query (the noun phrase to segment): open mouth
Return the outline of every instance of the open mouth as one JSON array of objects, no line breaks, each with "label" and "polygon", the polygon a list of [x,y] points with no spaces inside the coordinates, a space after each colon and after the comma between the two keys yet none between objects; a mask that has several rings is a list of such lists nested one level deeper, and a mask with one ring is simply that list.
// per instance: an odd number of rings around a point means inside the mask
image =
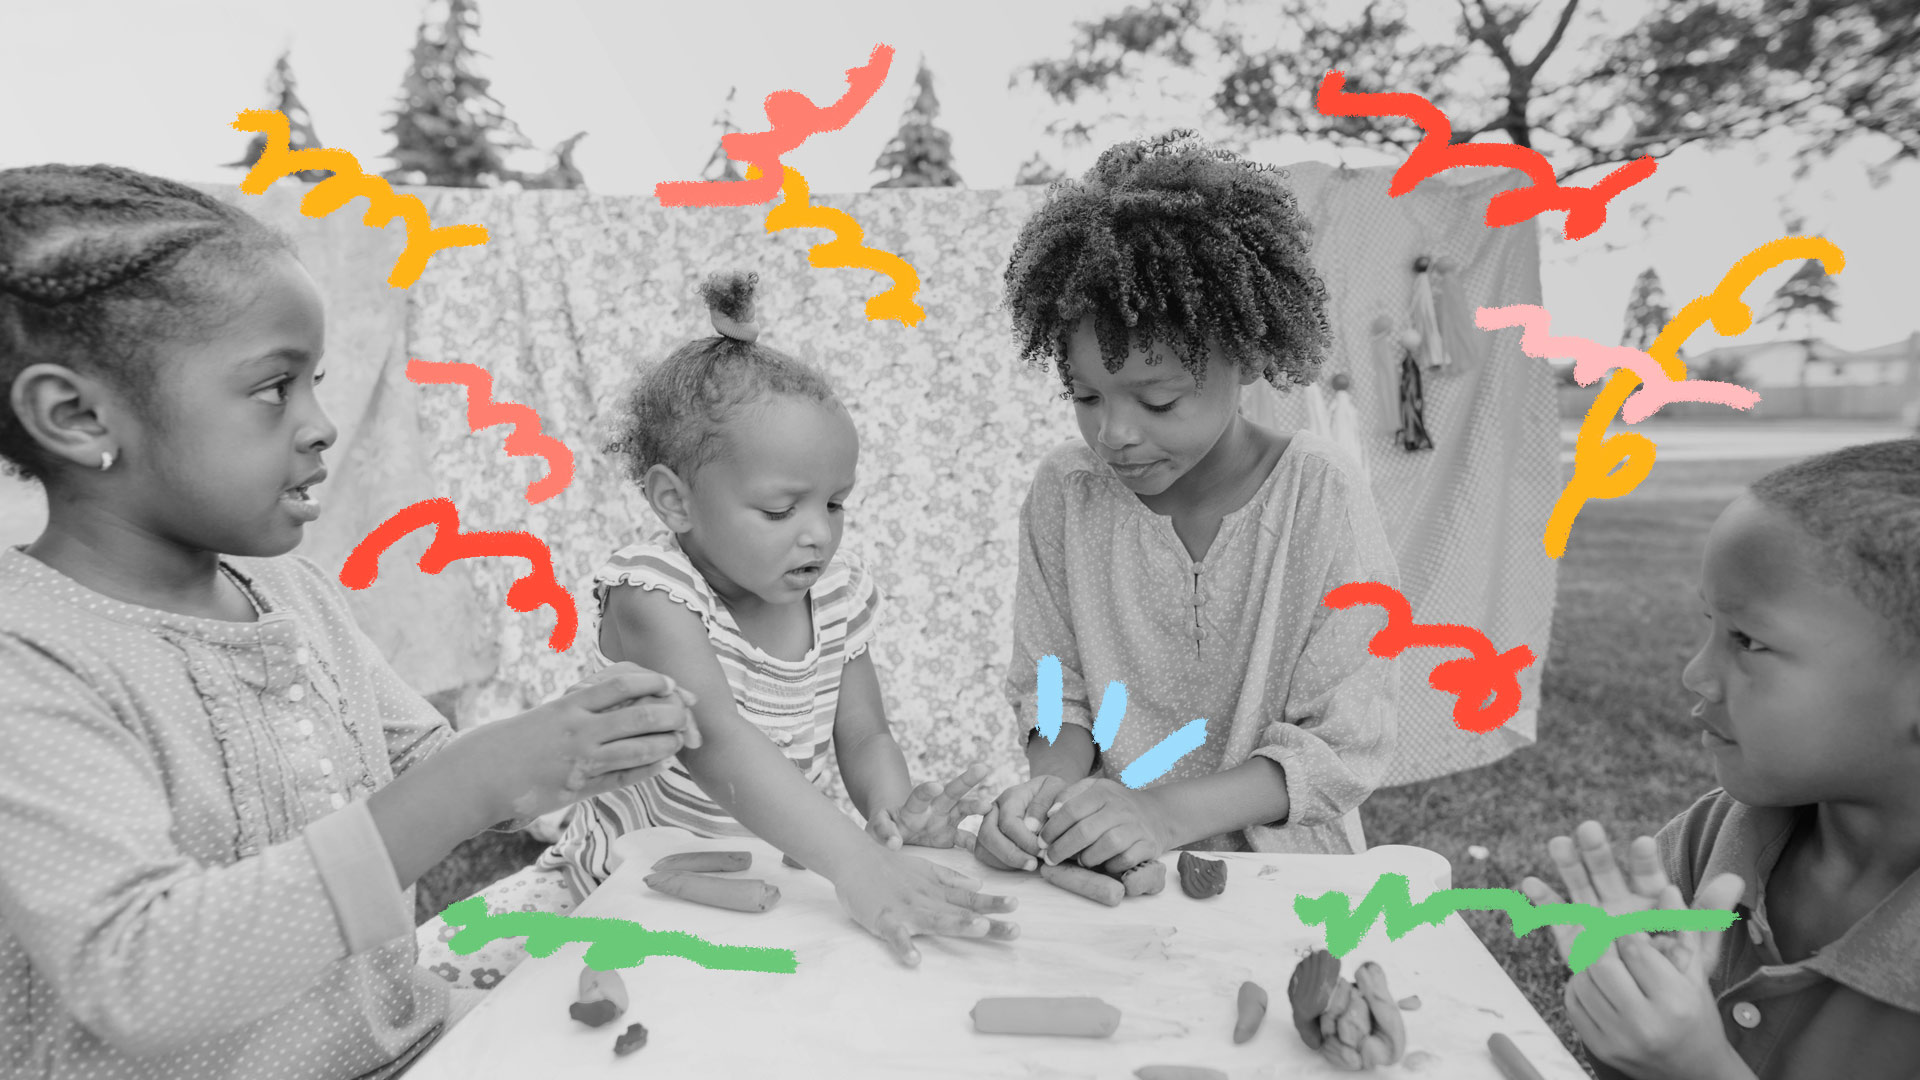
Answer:
[{"label": "open mouth", "polygon": [[823,564],[815,562],[803,565],[787,572],[785,576],[790,579],[810,581],[818,578],[823,570]]},{"label": "open mouth", "polygon": [[321,507],[312,490],[327,477],[324,468],[302,483],[286,489],[280,494],[280,501],[298,519],[304,522],[315,520],[320,515]]}]

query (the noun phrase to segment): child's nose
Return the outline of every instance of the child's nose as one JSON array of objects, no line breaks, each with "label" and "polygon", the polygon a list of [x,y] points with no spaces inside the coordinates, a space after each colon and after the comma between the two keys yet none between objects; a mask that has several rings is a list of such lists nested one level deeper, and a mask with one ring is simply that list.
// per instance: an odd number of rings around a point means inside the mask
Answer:
[{"label": "child's nose", "polygon": [[1682,683],[1686,689],[1709,700],[1719,700],[1719,678],[1713,658],[1713,643],[1710,638],[1696,652],[1682,670]]},{"label": "child's nose", "polygon": [[337,429],[324,409],[316,403],[311,406],[311,411],[300,431],[300,442],[302,449],[317,453],[326,450],[334,444],[338,437]]},{"label": "child's nose", "polygon": [[1138,442],[1138,434],[1132,424],[1118,417],[1111,411],[1105,411],[1102,416],[1100,430],[1100,442],[1111,449],[1122,450]]}]

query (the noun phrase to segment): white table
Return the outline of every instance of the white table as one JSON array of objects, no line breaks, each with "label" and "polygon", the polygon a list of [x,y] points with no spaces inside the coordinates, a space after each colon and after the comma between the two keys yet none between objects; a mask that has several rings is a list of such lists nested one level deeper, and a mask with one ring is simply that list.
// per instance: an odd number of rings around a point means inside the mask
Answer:
[{"label": "white table", "polygon": [[[621,972],[632,998],[627,1014],[596,1030],[569,1018],[586,943],[526,961],[407,1072],[408,1080],[483,1080],[495,1077],[793,1078],[1128,1078],[1145,1063],[1206,1065],[1240,1078],[1347,1076],[1305,1046],[1293,1027],[1285,991],[1297,961],[1325,938],[1293,915],[1294,896],[1340,889],[1357,901],[1384,871],[1406,874],[1416,899],[1451,884],[1446,860],[1424,848],[1380,847],[1359,856],[1224,854],[1230,872],[1225,893],[1201,902],[1185,896],[1170,869],[1167,891],[1109,908],[1058,889],[1031,875],[987,870],[964,851],[909,850],[985,880],[988,891],[1017,896],[1021,937],[1009,943],[920,937],[921,965],[910,970],[844,915],[826,879],[784,866],[777,850],[755,839],[702,839],[680,830],[650,829],[620,838],[623,865],[576,913],[634,920],[653,930],[685,930],[717,944],[791,948],[799,961],[795,974],[709,971],[679,957],[654,957]],[[1412,1072],[1427,1077],[1500,1079],[1485,1046],[1492,1032],[1506,1032],[1549,1080],[1583,1080],[1584,1072],[1458,916],[1391,942],[1378,924],[1343,962],[1344,977],[1369,958],[1383,965],[1396,998],[1418,994],[1423,1007],[1405,1014],[1409,1050],[1433,1055]],[[652,892],[641,881],[656,859],[676,851],[750,849],[754,866],[744,874],[778,885],[782,900],[767,913],[747,914],[704,907]],[[1121,1027],[1106,1040],[975,1034],[969,1010],[987,996],[1097,996],[1121,1010]],[[1243,1046],[1231,1042],[1238,986],[1249,978],[1268,990],[1271,1007],[1257,1035]],[[628,1058],[613,1055],[614,1038],[633,1021],[646,1025],[650,1042]],[[1404,1076],[1404,1062],[1379,1072]]]}]

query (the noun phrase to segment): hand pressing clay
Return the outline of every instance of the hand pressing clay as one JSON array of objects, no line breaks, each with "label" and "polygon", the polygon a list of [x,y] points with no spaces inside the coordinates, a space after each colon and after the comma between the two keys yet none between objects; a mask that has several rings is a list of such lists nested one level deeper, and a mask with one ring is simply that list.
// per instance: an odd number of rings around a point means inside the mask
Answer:
[{"label": "hand pressing clay", "polygon": [[1051,884],[1108,906],[1117,906],[1126,894],[1126,886],[1119,880],[1097,871],[1087,869],[1071,863],[1043,864],[1039,868],[1040,875]]},{"label": "hand pressing clay", "polygon": [[1148,1065],[1135,1070],[1134,1075],[1139,1080],[1228,1080],[1228,1074],[1219,1070],[1205,1067],[1181,1065]]},{"label": "hand pressing clay", "polygon": [[653,871],[730,872],[744,871],[751,867],[752,852],[741,850],[737,851],[709,851],[680,853],[664,857],[653,865]]},{"label": "hand pressing clay", "polygon": [[705,905],[752,913],[766,912],[781,898],[778,888],[758,879],[715,877],[688,871],[664,871],[648,875],[643,881],[649,888],[668,895]]},{"label": "hand pressing clay", "polygon": [[622,1015],[628,1007],[629,1001],[624,983],[617,971],[598,971],[590,967],[584,967],[580,976],[578,998],[569,1008],[572,1018],[591,1027],[600,1027]]},{"label": "hand pressing clay", "polygon": [[1202,858],[1184,850],[1179,857],[1177,868],[1183,891],[1193,899],[1205,899],[1220,894],[1225,888],[1227,869],[1224,861]]},{"label": "hand pressing clay", "polygon": [[1163,891],[1166,882],[1167,872],[1164,862],[1154,859],[1136,866],[1120,876],[1127,896],[1153,895]]},{"label": "hand pressing clay", "polygon": [[648,1038],[647,1028],[638,1023],[633,1023],[615,1041],[614,1050],[617,1055],[626,1056],[640,1049],[645,1046]]},{"label": "hand pressing clay", "polygon": [[1268,996],[1265,990],[1249,980],[1240,986],[1237,998],[1237,1012],[1233,1040],[1237,1044],[1244,1043],[1254,1036],[1263,1021],[1268,1005]]},{"label": "hand pressing clay", "polygon": [[1103,1038],[1112,1035],[1119,1025],[1121,1015],[1118,1009],[1097,998],[1084,997],[1032,998],[982,998],[971,1011],[976,1032],[991,1034],[1042,1035]]}]

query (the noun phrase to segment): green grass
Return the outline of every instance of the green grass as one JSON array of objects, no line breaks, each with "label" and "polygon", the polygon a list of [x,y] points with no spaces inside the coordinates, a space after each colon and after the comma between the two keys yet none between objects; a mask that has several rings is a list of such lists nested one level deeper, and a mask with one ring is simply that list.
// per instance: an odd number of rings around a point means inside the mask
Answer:
[{"label": "green grass", "polygon": [[[1618,839],[1653,832],[1715,783],[1686,714],[1691,703],[1678,678],[1702,631],[1693,590],[1706,531],[1722,508],[1751,481],[1784,461],[1662,463],[1638,489],[1619,500],[1590,502],[1581,513],[1562,563],[1536,745],[1489,767],[1378,793],[1362,809],[1369,842],[1429,847],[1454,862],[1456,888],[1513,887],[1529,873],[1556,882],[1544,849],[1547,839],[1590,817],[1605,823]],[[1579,1046],[1561,1005],[1565,970],[1545,930],[1516,941],[1504,916],[1468,912],[1464,918],[1569,1048]],[[484,834],[462,846],[419,882],[418,921],[532,861],[542,846],[520,835]],[[1490,850],[1486,862],[1471,860],[1465,850],[1476,843]]]}]

